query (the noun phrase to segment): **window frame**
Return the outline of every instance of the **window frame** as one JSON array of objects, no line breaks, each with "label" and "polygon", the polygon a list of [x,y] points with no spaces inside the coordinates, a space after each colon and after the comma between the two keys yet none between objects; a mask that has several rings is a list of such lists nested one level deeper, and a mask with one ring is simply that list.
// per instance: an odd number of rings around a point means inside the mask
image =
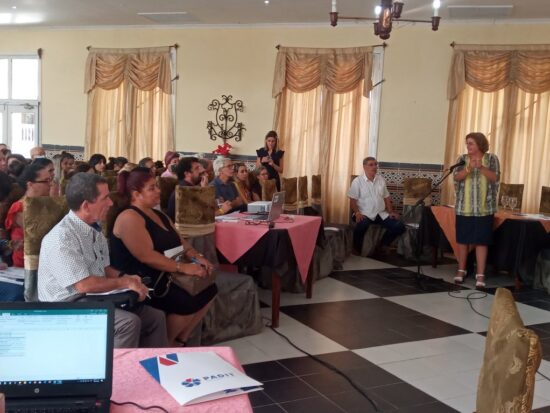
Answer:
[{"label": "window frame", "polygon": [[[6,143],[11,149],[12,141],[11,114],[18,108],[22,108],[24,112],[34,112],[36,120],[35,124],[36,128],[36,133],[34,145],[36,146],[40,145],[42,132],[41,111],[42,88],[41,86],[42,62],[40,56],[34,53],[23,53],[19,54],[0,54],[0,59],[8,59],[8,99],[0,99],[0,113],[2,113],[2,129],[0,139],[0,143]],[[12,72],[14,59],[32,59],[37,61],[37,99],[12,99],[13,86],[12,83],[13,79]]]}]

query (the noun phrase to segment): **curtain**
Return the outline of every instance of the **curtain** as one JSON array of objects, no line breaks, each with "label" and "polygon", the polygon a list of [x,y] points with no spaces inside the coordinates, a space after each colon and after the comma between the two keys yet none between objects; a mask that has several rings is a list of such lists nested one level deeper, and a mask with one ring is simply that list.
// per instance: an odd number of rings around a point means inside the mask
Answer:
[{"label": "curtain", "polygon": [[[464,150],[464,139],[467,133],[477,131],[485,133],[490,143],[490,150],[499,157],[501,165],[501,183],[524,184],[523,211],[528,212],[538,212],[540,201],[541,187],[550,185],[550,164],[547,159],[550,147],[550,46],[545,45],[511,46],[478,46],[456,45],[449,78],[448,95],[450,102],[445,164],[451,165]],[[445,183],[443,201],[449,203],[454,202],[454,189],[451,181]]]},{"label": "curtain", "polygon": [[349,204],[347,196],[351,176],[366,155],[368,148],[369,102],[368,96],[371,88],[372,47],[340,49],[319,49],[287,48],[281,47],[277,57],[273,91],[276,101],[274,128],[279,134],[281,147],[285,149],[285,176],[292,177],[321,174],[323,212],[327,222],[349,223]]},{"label": "curtain", "polygon": [[126,49],[90,49],[86,65],[85,82],[85,91],[88,95],[88,104],[85,147],[87,157],[96,152],[108,156],[125,156],[134,163],[147,156],[162,160],[166,151],[175,149],[172,109],[171,64],[170,47],[162,48]]}]

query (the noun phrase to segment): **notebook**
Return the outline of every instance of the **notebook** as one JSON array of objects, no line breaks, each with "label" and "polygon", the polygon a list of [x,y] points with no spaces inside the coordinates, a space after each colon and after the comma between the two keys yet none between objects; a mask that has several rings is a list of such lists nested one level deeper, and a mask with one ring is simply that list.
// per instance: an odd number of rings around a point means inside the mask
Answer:
[{"label": "notebook", "polygon": [[114,306],[107,302],[70,302],[50,303],[0,302],[0,392],[5,394],[7,412],[38,408],[43,411],[109,412],[112,383],[113,333]]},{"label": "notebook", "polygon": [[267,216],[263,214],[254,215],[250,215],[245,218],[245,221],[250,221],[250,220],[258,222],[273,222],[279,218],[283,210],[284,200],[285,196],[285,192],[284,191],[280,192],[273,193],[272,203],[270,211]]}]

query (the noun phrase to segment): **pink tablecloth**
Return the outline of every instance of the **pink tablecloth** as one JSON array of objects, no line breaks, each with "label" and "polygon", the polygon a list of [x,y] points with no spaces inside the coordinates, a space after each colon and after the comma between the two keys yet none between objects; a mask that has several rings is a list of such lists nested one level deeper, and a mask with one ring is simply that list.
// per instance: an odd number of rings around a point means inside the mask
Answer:
[{"label": "pink tablecloth", "polygon": [[[189,406],[182,407],[140,366],[139,361],[146,358],[173,352],[196,352],[213,351],[230,363],[242,371],[242,368],[233,351],[230,347],[202,347],[200,348],[174,348],[144,349],[115,349],[113,364],[113,393],[111,399],[117,402],[131,401],[144,406],[160,405],[171,413],[184,412],[195,412],[199,413],[214,412],[232,412],[237,413],[253,411],[248,396],[244,395],[235,396]],[[130,405],[121,406],[111,405],[110,413],[127,413],[144,411]]]},{"label": "pink tablecloth", "polygon": [[[275,222],[275,229],[287,229],[302,281],[306,282],[309,266],[312,258],[321,221],[320,217],[292,215],[293,222],[288,222],[281,218]],[[217,222],[215,234],[216,240],[216,247],[230,263],[233,263],[249,250],[262,236],[268,232],[268,227],[264,225],[246,225],[243,220],[237,223]]]}]

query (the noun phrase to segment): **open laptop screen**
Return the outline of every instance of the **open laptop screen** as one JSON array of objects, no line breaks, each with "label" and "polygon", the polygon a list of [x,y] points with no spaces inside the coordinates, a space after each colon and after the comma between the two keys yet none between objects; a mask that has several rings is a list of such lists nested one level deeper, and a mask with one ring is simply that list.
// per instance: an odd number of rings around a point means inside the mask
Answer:
[{"label": "open laptop screen", "polygon": [[24,303],[20,305],[0,303],[0,388],[8,394],[25,393],[24,388],[29,387],[50,390],[57,389],[53,393],[64,393],[63,388],[86,388],[93,392],[111,380],[112,357],[112,309],[104,305],[68,303]]}]

